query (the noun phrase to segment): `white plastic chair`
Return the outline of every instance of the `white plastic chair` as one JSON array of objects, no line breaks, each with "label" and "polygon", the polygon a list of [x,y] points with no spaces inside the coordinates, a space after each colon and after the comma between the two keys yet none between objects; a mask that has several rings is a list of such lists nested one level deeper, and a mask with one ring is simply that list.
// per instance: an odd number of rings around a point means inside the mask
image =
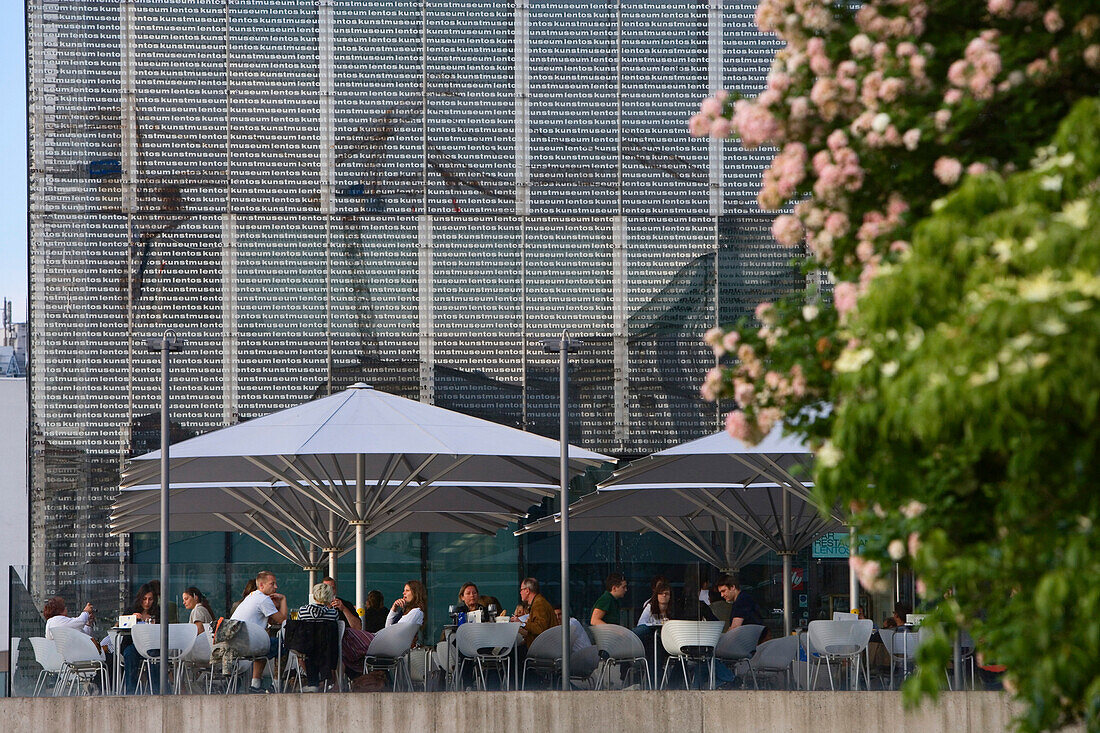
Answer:
[{"label": "white plastic chair", "polygon": [[78,682],[81,683],[80,694],[91,694],[91,685],[98,680],[98,692],[104,695],[107,691],[107,671],[104,655],[92,639],[81,631],[70,628],[59,627],[53,630],[54,641],[65,665],[65,676],[69,693],[75,689]]},{"label": "white plastic chair", "polygon": [[562,628],[560,625],[548,629],[539,634],[529,646],[527,656],[524,662],[520,689],[526,689],[526,674],[530,668],[545,673],[549,673],[552,682],[555,675],[560,676],[562,664],[562,655],[561,651],[562,639]]},{"label": "white plastic chair", "polygon": [[749,661],[749,666],[752,671],[755,685],[759,673],[778,675],[780,673],[785,675],[786,688],[791,689],[791,666],[798,656],[799,646],[799,638],[795,635],[789,635],[784,637],[775,638],[758,645],[755,652]]},{"label": "white plastic chair", "polygon": [[59,689],[61,679],[64,669],[64,661],[53,640],[42,637],[29,637],[36,661],[42,668],[37,678],[33,693],[35,697],[39,696],[42,692],[49,676],[53,675],[55,683],[54,689],[51,694],[56,694]]},{"label": "white plastic chair", "polygon": [[[899,682],[904,681],[915,667],[915,661],[917,650],[928,636],[929,632],[913,627],[904,626],[891,630],[889,644],[884,636],[883,641],[890,654],[891,661],[890,670],[890,688],[895,690],[894,671],[900,667],[901,671]],[[880,631],[881,638],[884,631]]]},{"label": "white plastic chair", "polygon": [[[141,676],[145,674],[149,691],[152,692],[152,682],[151,677],[153,665],[159,661],[159,653],[161,628],[160,624],[137,624],[132,629],[132,642],[143,660],[139,674],[138,693],[141,689]],[[175,623],[168,626],[168,661],[170,669],[175,668],[175,693],[180,692],[179,677],[181,660],[196,642],[197,630],[193,623]],[[152,650],[157,650],[158,656],[151,655]]]},{"label": "white plastic chair", "polygon": [[661,641],[668,655],[661,683],[662,688],[667,687],[669,666],[678,661],[682,669],[686,687],[690,687],[687,670],[687,662],[707,665],[712,688],[714,684],[714,652],[722,633],[723,621],[700,621],[672,620],[662,625],[661,634]]},{"label": "white plastic chair", "polygon": [[485,670],[487,666],[498,668],[503,689],[508,689],[511,666],[511,656],[516,644],[521,623],[508,623],[467,623],[459,627],[456,633],[458,649],[462,657],[457,676],[460,680],[466,663],[470,662],[476,665],[476,679],[480,681],[481,690],[487,689]]},{"label": "white plastic chair", "polygon": [[655,670],[651,673],[643,644],[637,635],[630,630],[615,624],[597,624],[588,629],[602,658],[597,673],[596,689],[602,689],[605,685],[610,688],[612,668],[617,665],[628,664],[628,674],[633,673],[637,666],[641,665],[645,674],[644,679],[647,687],[652,688]]},{"label": "white plastic chair", "polygon": [[410,690],[412,689],[411,676],[408,669],[408,658],[412,643],[420,628],[420,624],[411,623],[397,623],[382,629],[374,636],[367,650],[363,663],[364,673],[376,670],[389,670],[393,678],[393,688],[396,693],[399,680],[403,674]]},{"label": "white plastic chair", "polygon": [[[743,625],[729,630],[721,636],[714,651],[714,658],[716,663],[725,663],[734,673],[739,662],[747,662],[753,655],[757,647],[757,643],[765,627],[761,625]],[[750,673],[753,679],[754,689],[758,689],[755,673],[750,666]]]},{"label": "white plastic chair", "polygon": [[212,649],[212,633],[208,626],[204,632],[197,634],[192,645],[187,651],[180,655],[179,676],[186,681],[189,693],[193,691],[193,683],[204,674],[207,678],[207,692],[210,693],[210,657]]},{"label": "white plastic chair", "polygon": [[[817,655],[814,661],[814,674],[809,688],[814,690],[821,662],[825,661],[830,681],[830,689],[834,689],[831,662],[835,660],[839,662],[847,661],[855,665],[854,675],[855,689],[859,684],[859,674],[873,627],[873,623],[868,619],[854,621],[840,620],[835,621],[825,620],[811,621],[808,628],[810,649]],[[864,674],[869,690],[870,686],[869,674],[864,669]]]}]

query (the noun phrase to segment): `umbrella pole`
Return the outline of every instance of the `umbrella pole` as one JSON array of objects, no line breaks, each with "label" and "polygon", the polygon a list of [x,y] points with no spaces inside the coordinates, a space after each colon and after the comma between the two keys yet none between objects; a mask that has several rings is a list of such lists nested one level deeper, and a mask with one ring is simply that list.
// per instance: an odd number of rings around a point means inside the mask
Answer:
[{"label": "umbrella pole", "polygon": [[356,457],[356,491],[355,506],[357,519],[354,523],[355,529],[356,593],[355,597],[356,611],[361,617],[365,610],[365,526],[364,522],[365,498],[365,455],[359,453]]},{"label": "umbrella pole", "polygon": [[329,540],[330,546],[328,549],[328,575],[335,580],[337,579],[337,570],[338,548],[336,547],[335,532],[335,515],[331,510],[329,513]]},{"label": "umbrella pole", "polygon": [[790,636],[792,629],[791,608],[792,604],[791,591],[791,572],[790,533],[791,514],[790,499],[790,492],[784,487],[782,495],[782,538],[784,551],[782,555],[783,573],[783,592],[782,590],[784,636]]},{"label": "umbrella pole", "polygon": [[[849,562],[849,593],[850,599],[849,610],[857,613],[859,600],[858,580],[853,565]],[[849,551],[850,557],[855,557],[858,551],[858,540],[856,530],[854,526],[849,526]]]}]

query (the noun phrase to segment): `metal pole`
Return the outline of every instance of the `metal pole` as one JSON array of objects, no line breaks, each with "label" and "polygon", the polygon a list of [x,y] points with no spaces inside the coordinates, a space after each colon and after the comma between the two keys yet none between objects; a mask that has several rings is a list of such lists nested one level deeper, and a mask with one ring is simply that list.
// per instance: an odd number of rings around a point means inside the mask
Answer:
[{"label": "metal pole", "polygon": [[362,618],[365,611],[365,526],[363,522],[365,507],[365,454],[356,454],[356,495],[355,504],[357,520],[355,524],[355,530],[356,556],[355,560],[356,568],[356,593],[355,597],[356,611]]},{"label": "metal pole", "polygon": [[782,553],[783,575],[783,610],[784,636],[790,635],[792,626],[791,611],[792,602],[791,591],[791,565],[790,540],[791,509],[790,504],[790,492],[783,487],[781,504],[782,518],[782,536],[784,553]]},{"label": "metal pole", "polygon": [[165,611],[170,597],[168,580],[169,572],[169,464],[169,430],[170,426],[169,405],[169,353],[181,351],[185,342],[175,336],[173,331],[167,329],[160,338],[146,338],[147,351],[161,354],[161,446],[160,533],[160,616],[159,621],[161,625],[159,659],[160,665],[160,694],[167,694],[168,625]]},{"label": "metal pole", "polygon": [[[854,611],[858,610],[859,588],[857,577],[851,564],[849,564],[849,611]],[[855,557],[858,551],[858,542],[856,530],[854,526],[849,526],[849,547],[850,557]]]},{"label": "metal pole", "polygon": [[335,515],[331,510],[329,513],[329,539],[330,545],[328,555],[329,555],[328,562],[328,576],[337,581],[337,561],[338,559],[336,547],[335,532]]},{"label": "metal pole", "polygon": [[577,350],[584,342],[570,340],[567,331],[563,331],[561,339],[547,339],[543,341],[544,352],[559,354],[559,381],[560,463],[559,471],[560,481],[561,582],[562,630],[562,689],[566,691],[570,689],[570,672],[569,657],[571,649],[569,623],[571,616],[569,606],[569,500],[568,488],[569,474],[568,389],[568,352]]},{"label": "metal pole", "polygon": [[561,595],[562,617],[562,689],[567,692],[570,688],[570,654],[571,648],[570,635],[569,576],[569,497],[568,493],[569,471],[568,459],[569,439],[568,412],[568,361],[569,341],[567,332],[563,331],[559,353],[560,387],[560,443],[561,525],[560,529],[561,545]]},{"label": "metal pole", "polygon": [[[953,690],[958,691],[962,689],[963,685],[962,654],[962,646],[961,629],[957,629],[953,636]],[[956,595],[954,586],[952,589],[952,595]]]},{"label": "metal pole", "polygon": [[160,695],[167,695],[168,677],[168,660],[169,626],[166,612],[169,595],[169,433],[170,426],[169,413],[169,336],[170,332],[165,332],[161,342],[161,473],[160,562],[160,642],[159,656],[160,664],[159,675]]}]

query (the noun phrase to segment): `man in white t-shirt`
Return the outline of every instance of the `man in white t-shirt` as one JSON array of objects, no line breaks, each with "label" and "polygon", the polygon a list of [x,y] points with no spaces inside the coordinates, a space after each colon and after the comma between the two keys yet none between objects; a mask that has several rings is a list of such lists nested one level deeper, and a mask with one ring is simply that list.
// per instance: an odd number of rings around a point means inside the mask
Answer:
[{"label": "man in white t-shirt", "polygon": [[[246,596],[233,613],[231,618],[265,628],[268,624],[275,625],[281,624],[288,616],[285,596],[276,592],[277,588],[276,576],[269,571],[262,571],[256,576],[257,590]],[[250,691],[262,692],[261,682],[266,659],[256,659],[254,663]],[[267,658],[273,658],[277,652],[277,638],[272,637]]]}]

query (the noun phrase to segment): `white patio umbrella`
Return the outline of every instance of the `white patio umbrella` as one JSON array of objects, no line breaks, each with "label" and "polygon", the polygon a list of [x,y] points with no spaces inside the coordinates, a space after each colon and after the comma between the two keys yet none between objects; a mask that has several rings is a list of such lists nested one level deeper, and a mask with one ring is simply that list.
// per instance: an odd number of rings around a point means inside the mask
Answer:
[{"label": "white patio umbrella", "polygon": [[[195,486],[171,489],[172,527],[180,531],[223,531],[244,533],[309,573],[312,586],[316,571],[324,569],[324,555],[328,556],[328,575],[336,576],[336,559],[354,547],[354,530],[349,524],[287,486]],[[508,496],[515,507],[499,502],[477,502],[477,497],[468,495],[472,511],[432,510],[432,504],[443,505],[442,501],[431,501],[435,494],[430,495],[413,511],[397,513],[375,524],[366,540],[383,531],[446,532],[492,534],[523,516],[530,503],[541,500],[541,492],[531,494],[532,499]],[[138,488],[123,490],[112,506],[111,533],[159,532],[160,500],[159,489]]]},{"label": "white patio umbrella", "polygon": [[[790,632],[790,558],[821,535],[843,525],[836,512],[822,512],[813,499],[809,474],[813,453],[797,439],[783,435],[779,425],[755,447],[747,445],[722,432],[670,448],[629,463],[600,484],[596,491],[570,506],[572,528],[609,531],[655,531],[708,562],[730,571],[770,550],[782,556],[784,570],[784,620],[786,632]],[[549,517],[519,531],[553,531],[556,517]]]},{"label": "white patio umbrella", "polygon": [[[211,432],[171,446],[169,474],[173,488],[214,489],[229,496],[225,488],[258,487],[286,488],[356,528],[356,606],[364,604],[363,547],[367,536],[406,525],[424,511],[434,514],[477,512],[477,507],[492,507],[488,513],[518,515],[557,488],[560,450],[558,441],[382,392],[360,383],[344,391],[259,418]],[[158,451],[135,458],[124,471],[119,489],[151,489],[160,484],[160,455]],[[570,447],[569,471],[573,475],[614,459],[582,448]],[[299,511],[276,492],[271,495],[286,522]],[[278,513],[264,510],[264,518],[273,522]]]}]

